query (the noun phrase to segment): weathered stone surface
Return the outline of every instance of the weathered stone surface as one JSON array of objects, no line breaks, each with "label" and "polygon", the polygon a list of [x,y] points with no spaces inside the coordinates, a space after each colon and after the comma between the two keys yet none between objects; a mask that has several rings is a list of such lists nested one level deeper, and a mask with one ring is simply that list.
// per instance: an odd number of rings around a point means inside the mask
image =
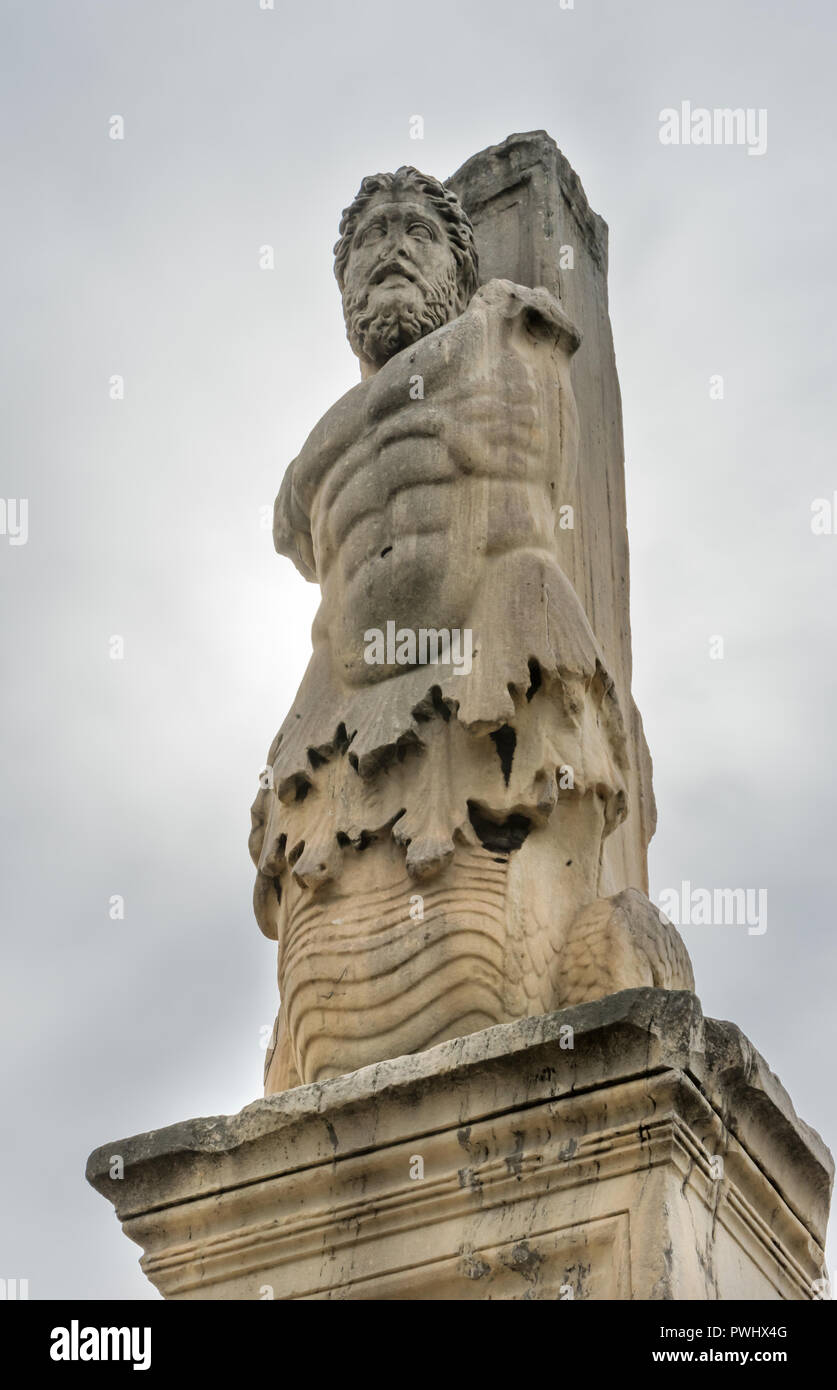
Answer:
[{"label": "weathered stone surface", "polygon": [[[632,986],[693,988],[692,968],[676,932],[642,896],[652,803],[647,753],[630,696],[630,651],[619,401],[607,313],[605,233],[552,141],[543,135],[515,137],[469,162],[451,182],[472,211],[489,266],[505,262],[516,279],[479,276],[474,231],[455,192],[411,168],[366,179],[341,223],[335,266],[350,340],[363,377],[320,421],[285,474],[275,508],[274,543],[322,592],[308,671],[269,753],[267,777],[253,808],[252,856],[257,865],[256,914],[264,934],[277,940],[281,1009],[266,1060],[266,1094],[330,1077],[484,1028]],[[573,216],[574,271],[558,272],[559,234]],[[633,830],[612,856],[607,845],[633,813]],[[610,672],[595,626],[605,632],[620,678]],[[584,314],[588,344],[557,296]],[[526,208],[508,203],[525,189]]]},{"label": "weathered stone surface", "polygon": [[482,282],[497,277],[547,288],[578,329],[581,341],[570,366],[579,419],[578,466],[567,501],[574,506],[575,525],[556,532],[559,560],[583,606],[619,692],[625,721],[628,753],[627,802],[630,813],[604,844],[600,892],[607,897],[629,886],[647,892],[647,847],[656,825],[651,762],[638,710],[631,695],[632,665],[629,602],[629,567],[621,400],[608,307],[608,229],[605,220],[591,209],[579,178],[554,141],[544,130],[515,135],[471,157],[446,183],[458,196],[473,225]]},{"label": "weathered stone surface", "polygon": [[[811,1298],[820,1275],[833,1164],[820,1138],[797,1117],[782,1085],[735,1026],[704,1019],[693,993],[642,989],[485,1031],[252,1104],[236,1116],[201,1119],[107,1145],[90,1156],[87,1178],[114,1206],[127,1234],[144,1248],[143,1269],[169,1298],[620,1298]],[[116,1152],[124,1157],[124,1179],[108,1176]]]},{"label": "weathered stone surface", "polygon": [[481,152],[444,185],[411,169],[367,179],[344,217],[334,263],[362,379],[318,423],[283,479],[275,510],[274,543],[322,592],[308,673],[271,750],[252,818],[259,926],[277,942],[281,1007],[266,1061],[265,1098],[232,1117],[201,1119],[108,1145],[91,1155],[87,1177],[114,1205],[151,1281],[169,1298],[665,1299],[814,1298],[821,1275],[833,1162],[818,1136],[799,1120],[778,1080],[735,1026],[703,1019],[683,941],[647,898],[646,848],[655,824],[650,761],[632,695],[621,415],[607,306],[607,232],[553,141],[539,131]]}]

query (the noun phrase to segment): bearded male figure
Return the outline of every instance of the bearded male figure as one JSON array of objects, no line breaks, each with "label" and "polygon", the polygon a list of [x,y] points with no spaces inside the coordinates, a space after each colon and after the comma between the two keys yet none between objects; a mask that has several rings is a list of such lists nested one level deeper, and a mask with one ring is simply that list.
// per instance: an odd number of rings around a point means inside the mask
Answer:
[{"label": "bearded male figure", "polygon": [[361,381],[326,412],[285,474],[275,507],[274,543],[323,594],[312,632],[313,654],[295,703],[272,745],[252,816],[251,852],[258,869],[254,907],[261,930],[279,943],[280,1010],[266,1064],[266,1093],[323,1079],[490,1026],[640,985],[693,989],[689,959],[676,932],[637,890],[599,897],[603,840],[627,814],[627,751],[619,698],[586,615],[557,558],[556,528],[577,467],[578,422],[569,369],[580,336],[550,292],[496,279],[480,287],[473,229],[454,195],[434,178],[403,168],[367,178],[342,219],[334,259],[350,343],[360,363]]}]

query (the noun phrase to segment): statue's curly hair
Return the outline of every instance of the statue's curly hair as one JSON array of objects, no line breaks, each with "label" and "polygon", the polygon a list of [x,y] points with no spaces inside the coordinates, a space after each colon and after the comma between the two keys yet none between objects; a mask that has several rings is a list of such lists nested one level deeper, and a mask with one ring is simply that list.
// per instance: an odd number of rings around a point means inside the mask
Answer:
[{"label": "statue's curly hair", "polygon": [[334,271],[341,293],[344,287],[345,271],[358,221],[365,208],[377,193],[395,191],[414,191],[418,198],[428,202],[445,226],[457,267],[457,278],[462,310],[466,306],[478,287],[478,257],[472,225],[456,195],[432,176],[424,174],[412,166],[402,166],[393,173],[381,173],[365,177],[353,202],[343,211],[339,227],[339,238],[334,248]]}]

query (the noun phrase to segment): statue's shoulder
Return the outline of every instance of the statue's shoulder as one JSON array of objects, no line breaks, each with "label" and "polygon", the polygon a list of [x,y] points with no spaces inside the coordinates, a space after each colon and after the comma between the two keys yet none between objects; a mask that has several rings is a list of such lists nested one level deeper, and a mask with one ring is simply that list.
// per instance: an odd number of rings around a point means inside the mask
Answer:
[{"label": "statue's shoulder", "polygon": [[546,338],[561,345],[571,355],[581,344],[581,333],[552,293],[544,287],[533,288],[498,278],[486,282],[474,295],[463,316],[474,313],[498,317],[512,327],[519,327],[536,338]]},{"label": "statue's shoulder", "polygon": [[362,381],[355,384],[329,408],[312,429],[297,456],[290,465],[285,476],[286,494],[292,485],[298,502],[304,507],[309,503],[323,476],[357,434],[361,422],[370,385],[370,381]]},{"label": "statue's shoulder", "polygon": [[317,475],[329,466],[355,434],[364,409],[370,381],[362,381],[355,384],[329,408],[312,429],[294,462],[298,484],[304,487],[308,484],[316,485]]}]

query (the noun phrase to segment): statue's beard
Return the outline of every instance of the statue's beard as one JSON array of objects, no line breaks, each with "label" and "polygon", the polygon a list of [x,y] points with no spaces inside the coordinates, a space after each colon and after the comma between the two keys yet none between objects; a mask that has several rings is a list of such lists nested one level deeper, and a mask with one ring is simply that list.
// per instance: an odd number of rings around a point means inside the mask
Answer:
[{"label": "statue's beard", "polygon": [[360,293],[353,295],[347,285],[344,291],[343,305],[348,339],[356,355],[380,367],[395,354],[455,318],[460,311],[457,279],[455,269],[450,269],[436,282],[419,277],[416,282],[405,281],[396,286],[366,285]]}]

